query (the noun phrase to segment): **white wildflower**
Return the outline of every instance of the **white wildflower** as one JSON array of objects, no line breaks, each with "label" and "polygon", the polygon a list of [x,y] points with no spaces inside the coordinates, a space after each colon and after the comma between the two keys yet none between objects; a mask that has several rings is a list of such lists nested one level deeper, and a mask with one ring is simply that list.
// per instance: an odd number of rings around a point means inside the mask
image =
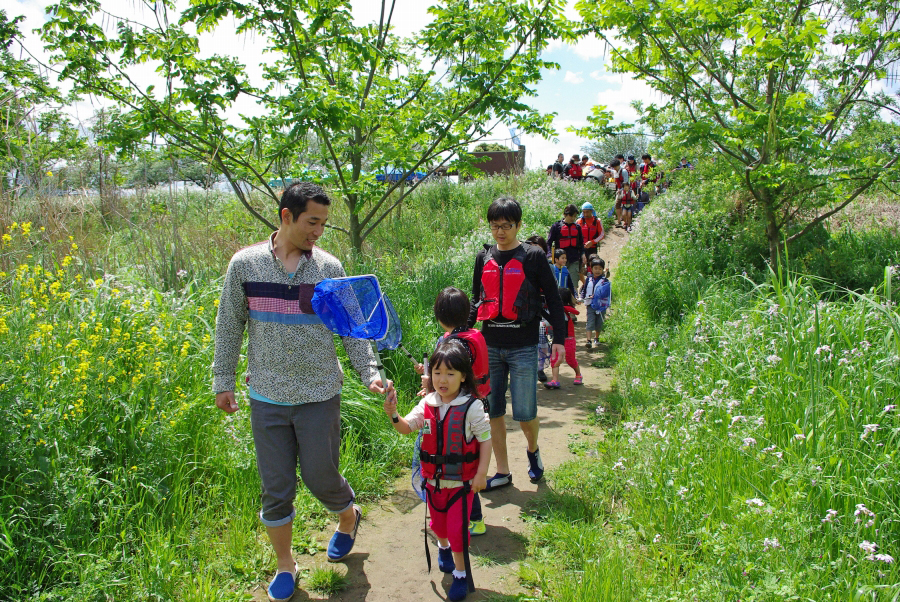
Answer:
[{"label": "white wildflower", "polygon": [[877,431],[879,427],[879,424],[867,424],[863,426],[864,430],[860,437],[861,440],[864,440],[868,438],[868,435]]}]

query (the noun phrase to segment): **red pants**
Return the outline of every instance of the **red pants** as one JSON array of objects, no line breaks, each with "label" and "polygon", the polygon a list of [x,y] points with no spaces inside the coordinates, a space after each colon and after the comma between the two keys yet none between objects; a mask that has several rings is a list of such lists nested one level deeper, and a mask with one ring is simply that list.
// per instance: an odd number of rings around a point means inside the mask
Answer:
[{"label": "red pants", "polygon": [[[426,484],[428,506],[431,517],[430,527],[437,537],[443,539],[448,539],[452,552],[463,552],[465,548],[463,537],[463,525],[468,530],[469,522],[469,516],[463,517],[463,496],[459,496],[448,509],[447,502],[460,491],[461,487],[451,488],[441,488],[438,492],[432,484]],[[471,513],[474,494],[470,491],[465,494],[467,511]]]},{"label": "red pants", "polygon": [[[579,366],[576,357],[576,341],[575,337],[567,337],[564,342],[565,358],[566,363],[574,370],[578,371]],[[562,362],[562,358],[558,357],[556,362],[553,367],[559,366]]]}]

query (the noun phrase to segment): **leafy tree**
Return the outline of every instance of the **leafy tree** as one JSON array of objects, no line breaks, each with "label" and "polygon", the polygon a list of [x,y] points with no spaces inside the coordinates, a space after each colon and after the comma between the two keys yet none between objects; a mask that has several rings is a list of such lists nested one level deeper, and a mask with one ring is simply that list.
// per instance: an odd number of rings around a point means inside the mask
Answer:
[{"label": "leafy tree", "polygon": [[622,154],[627,157],[634,156],[640,161],[641,155],[647,153],[651,140],[650,136],[639,130],[635,132],[624,132],[605,135],[582,147],[583,151],[596,161],[608,163],[618,154]]},{"label": "leafy tree", "polygon": [[[327,166],[327,182],[350,210],[346,232],[357,250],[366,238],[417,185],[400,187],[402,181],[377,184],[373,172],[396,166],[409,172],[445,166],[459,150],[488,136],[496,122],[513,124],[522,132],[550,135],[552,116],[540,114],[522,100],[533,94],[541,69],[559,66],[541,59],[541,52],[552,38],[574,39],[572,24],[562,16],[563,0],[446,0],[429,9],[434,20],[410,40],[392,34],[393,1],[382,0],[378,23],[355,25],[348,0],[270,0],[194,2],[174,22],[167,14],[175,10],[174,0],[142,2],[157,22],[147,26],[106,14],[97,0],[61,0],[47,10],[50,15],[42,34],[55,62],[62,65],[62,77],[73,81],[77,90],[111,98],[129,109],[123,135],[139,141],[154,131],[199,160],[213,162],[251,213],[274,228],[250,203],[239,182],[244,181],[276,203],[276,194],[266,182],[304,167],[295,157],[317,152],[319,163]],[[220,24],[265,41],[270,62],[263,64],[264,87],[254,87],[237,58],[215,55],[201,59],[197,33],[213,31]],[[131,79],[132,66],[154,64],[166,85],[148,88]],[[229,110],[242,95],[254,100],[261,116],[244,116],[240,125],[229,119]],[[117,22],[117,35],[111,37],[99,23],[100,18]]]},{"label": "leafy tree", "polygon": [[478,144],[474,147],[473,152],[510,152],[510,149],[502,144],[494,142],[483,142]]},{"label": "leafy tree", "polygon": [[24,17],[8,19],[5,11],[0,10],[0,144],[5,152],[0,158],[0,172],[6,176],[0,184],[0,191],[7,180],[11,181],[17,192],[28,189],[35,191],[51,182],[51,171],[64,159],[83,145],[84,141],[68,116],[60,109],[63,99],[58,90],[48,84],[30,61],[15,58],[10,51],[11,45],[22,37],[17,26]]},{"label": "leafy tree", "polygon": [[673,118],[668,133],[683,145],[711,144],[728,167],[732,185],[746,189],[763,214],[771,262],[777,261],[783,241],[790,245],[879,182],[896,181],[898,156],[871,145],[864,146],[851,134],[865,117],[882,111],[900,117],[897,100],[881,92],[877,83],[900,59],[899,6],[894,0],[835,0],[780,2],[770,0],[699,0],[687,3],[677,0],[603,2],[581,0],[577,5],[587,26],[610,45],[614,71],[631,73],[665,96],[663,104],[643,106],[643,119],[652,121],[665,111]]}]

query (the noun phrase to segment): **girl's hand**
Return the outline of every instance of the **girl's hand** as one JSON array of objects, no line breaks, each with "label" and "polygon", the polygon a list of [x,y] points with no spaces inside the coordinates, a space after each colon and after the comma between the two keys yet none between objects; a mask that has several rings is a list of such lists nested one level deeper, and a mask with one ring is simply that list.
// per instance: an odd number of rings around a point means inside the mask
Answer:
[{"label": "girl's hand", "polygon": [[471,485],[471,489],[473,493],[478,493],[486,488],[486,475],[482,474],[476,474]]},{"label": "girl's hand", "polygon": [[385,400],[383,404],[383,408],[385,412],[388,416],[392,416],[397,410],[397,400],[395,395],[390,397],[390,395],[385,397]]},{"label": "girl's hand", "polygon": [[417,363],[414,368],[415,372],[420,375],[424,375],[424,364],[420,363]]}]

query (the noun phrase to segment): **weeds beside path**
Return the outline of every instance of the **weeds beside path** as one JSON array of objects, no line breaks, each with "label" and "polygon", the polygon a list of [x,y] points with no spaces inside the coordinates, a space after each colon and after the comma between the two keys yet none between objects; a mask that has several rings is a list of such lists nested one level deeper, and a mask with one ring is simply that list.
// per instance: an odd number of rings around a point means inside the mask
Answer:
[{"label": "weeds beside path", "polygon": [[[346,601],[445,600],[451,577],[438,571],[436,542],[429,532],[433,568],[427,573],[423,547],[424,505],[411,489],[408,472],[398,482],[394,494],[366,508],[354,551],[345,562],[329,566],[346,577],[346,587],[330,596],[312,591],[309,578],[317,569],[328,568],[324,554],[297,556],[301,572],[293,602],[324,599]],[[546,481],[534,486],[528,481],[524,438],[517,424],[507,416],[508,446],[514,486],[483,494],[482,498],[487,534],[473,539],[470,548],[476,591],[467,600],[495,600],[514,599],[526,589],[519,579],[519,564],[526,557],[527,525],[525,517],[533,500],[548,489]],[[593,409],[599,395],[610,390],[613,371],[611,367],[597,368],[590,365],[603,358],[604,351],[588,351],[584,344],[584,309],[577,325],[578,347],[577,356],[584,378],[584,386],[572,386],[572,370],[564,365],[561,376],[562,388],[556,391],[538,387],[539,416],[541,420],[540,447],[546,468],[550,469],[571,458],[570,445],[595,440],[601,434],[597,429],[586,425],[584,420]],[[627,236],[622,230],[613,229],[601,246],[600,253],[614,272]],[[260,583],[253,592],[253,600],[266,601],[265,583]],[[331,529],[317,535],[320,542],[327,543]]]}]

